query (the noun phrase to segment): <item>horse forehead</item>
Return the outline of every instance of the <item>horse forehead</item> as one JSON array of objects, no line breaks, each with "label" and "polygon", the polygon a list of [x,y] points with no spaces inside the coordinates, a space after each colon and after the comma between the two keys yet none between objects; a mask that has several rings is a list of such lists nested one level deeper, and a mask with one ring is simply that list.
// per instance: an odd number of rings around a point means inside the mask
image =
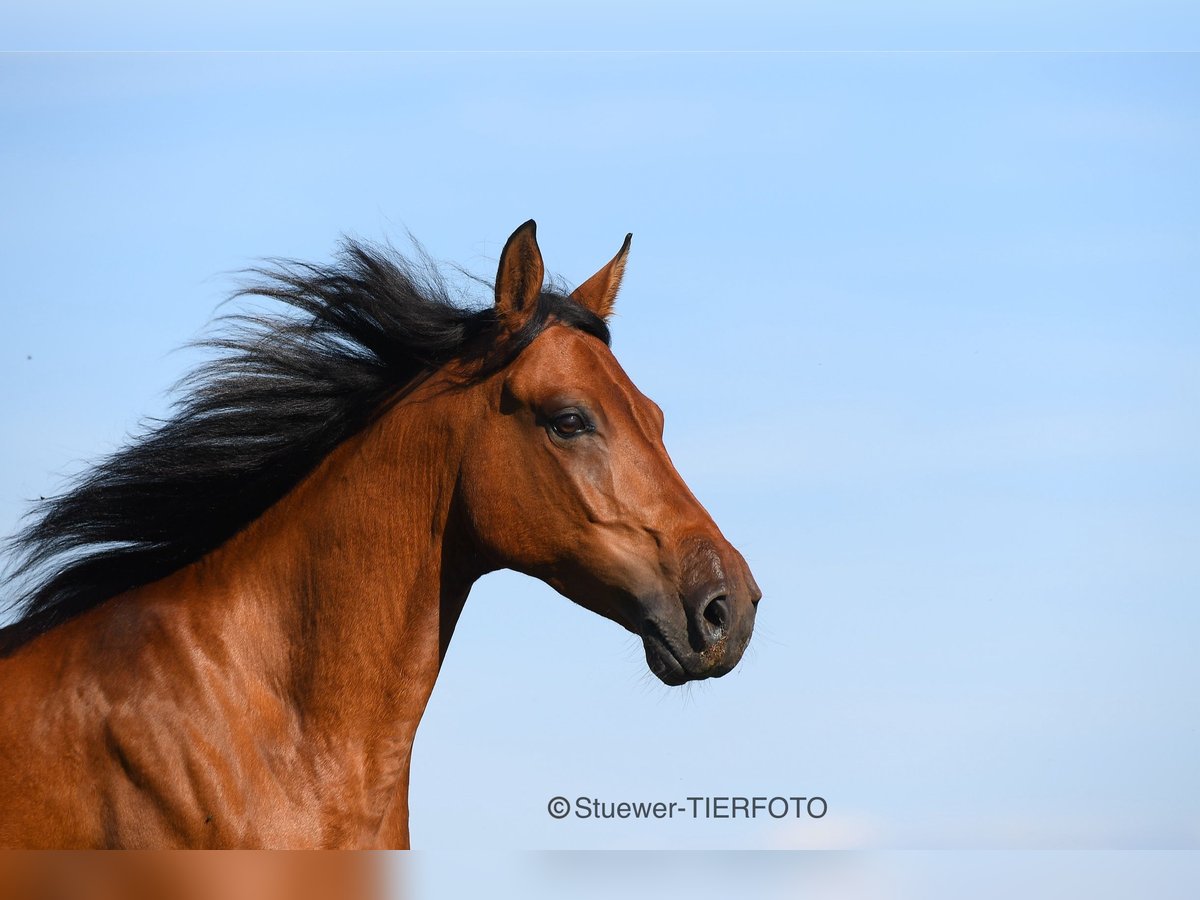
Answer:
[{"label": "horse forehead", "polygon": [[596,338],[564,325],[552,325],[536,338],[524,354],[518,376],[531,387],[538,383],[559,388],[614,390],[624,395],[636,397],[638,392],[608,347]]}]

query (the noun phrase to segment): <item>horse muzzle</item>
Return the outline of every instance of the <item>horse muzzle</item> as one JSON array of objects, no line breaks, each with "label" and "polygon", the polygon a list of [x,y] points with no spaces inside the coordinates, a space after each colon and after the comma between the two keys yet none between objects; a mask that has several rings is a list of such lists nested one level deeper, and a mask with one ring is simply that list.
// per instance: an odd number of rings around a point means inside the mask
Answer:
[{"label": "horse muzzle", "polygon": [[751,637],[758,603],[762,593],[743,562],[740,578],[727,577],[723,566],[709,567],[708,576],[689,585],[673,603],[651,603],[639,629],[649,669],[667,685],[679,685],[690,681],[722,676],[732,670],[740,660]]}]

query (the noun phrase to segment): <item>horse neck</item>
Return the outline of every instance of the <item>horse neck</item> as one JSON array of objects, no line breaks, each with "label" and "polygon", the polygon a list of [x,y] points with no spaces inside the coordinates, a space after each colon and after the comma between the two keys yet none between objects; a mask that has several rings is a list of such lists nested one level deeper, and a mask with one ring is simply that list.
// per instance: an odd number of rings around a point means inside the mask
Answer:
[{"label": "horse neck", "polygon": [[[292,492],[226,546],[202,562],[197,579],[215,586],[237,606],[217,643],[241,645],[237,655],[276,689],[311,745],[347,748],[354,766],[405,775],[412,738],[433,686],[451,633],[471,585],[480,573],[471,544],[459,526],[455,490],[462,450],[458,430],[444,426],[472,404],[471,392],[423,389],[396,405],[366,430],[342,444]],[[191,605],[202,616],[204,603]]]}]

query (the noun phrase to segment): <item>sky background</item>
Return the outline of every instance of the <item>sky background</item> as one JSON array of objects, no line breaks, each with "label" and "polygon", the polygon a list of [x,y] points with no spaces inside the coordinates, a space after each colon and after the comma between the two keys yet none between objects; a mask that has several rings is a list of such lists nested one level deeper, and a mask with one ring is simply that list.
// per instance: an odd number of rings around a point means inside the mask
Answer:
[{"label": "sky background", "polygon": [[0,48],[27,50],[381,49],[602,50],[820,49],[917,50],[1169,50],[1198,49],[1200,11],[1191,0],[912,0],[900,3],[877,0],[802,0],[786,3],[775,0],[611,0],[564,3],[559,0],[440,0],[436,4],[388,0],[225,0],[40,0],[36,3],[17,1],[0,6]]},{"label": "sky background", "polygon": [[[503,572],[480,581],[468,602],[415,745],[411,794],[413,846],[435,849],[833,848],[855,852],[778,865],[780,893],[838,883],[840,895],[901,896],[921,858],[895,851],[1007,851],[1105,894],[1135,871],[1104,851],[1155,852],[1160,898],[1194,875],[1200,839],[1200,660],[1200,471],[1200,183],[1200,56],[1183,54],[409,54],[32,54],[0,56],[0,309],[0,531],[11,533],[27,505],[169,407],[168,387],[200,358],[179,347],[200,334],[235,281],[228,273],[271,254],[326,261],[342,233],[401,242],[409,228],[434,255],[490,277],[507,234],[533,216],[548,268],[577,284],[612,256],[628,230],[635,238],[613,329],[615,352],[635,382],[665,409],[667,446],[683,476],[751,566],[765,593],[752,646],[735,673],[679,691],[649,675],[638,640],[525,577]],[[830,808],[822,821],[585,822],[546,815],[550,796],[666,801],[694,794],[822,795]],[[561,858],[505,857],[503,863],[414,868],[405,876],[427,896],[570,864]],[[1093,850],[1068,862],[1038,853],[1066,849]],[[1007,866],[989,855],[999,892]],[[585,857],[586,884],[606,883]]]}]

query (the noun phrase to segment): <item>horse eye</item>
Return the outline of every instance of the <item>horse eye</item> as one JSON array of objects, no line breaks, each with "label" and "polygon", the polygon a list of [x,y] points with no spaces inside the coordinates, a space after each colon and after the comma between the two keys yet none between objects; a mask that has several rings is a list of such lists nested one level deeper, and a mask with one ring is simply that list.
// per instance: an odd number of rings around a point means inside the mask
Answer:
[{"label": "horse eye", "polygon": [[577,412],[566,412],[557,416],[552,420],[551,425],[556,434],[562,437],[574,437],[587,430],[588,424],[583,415]]}]

